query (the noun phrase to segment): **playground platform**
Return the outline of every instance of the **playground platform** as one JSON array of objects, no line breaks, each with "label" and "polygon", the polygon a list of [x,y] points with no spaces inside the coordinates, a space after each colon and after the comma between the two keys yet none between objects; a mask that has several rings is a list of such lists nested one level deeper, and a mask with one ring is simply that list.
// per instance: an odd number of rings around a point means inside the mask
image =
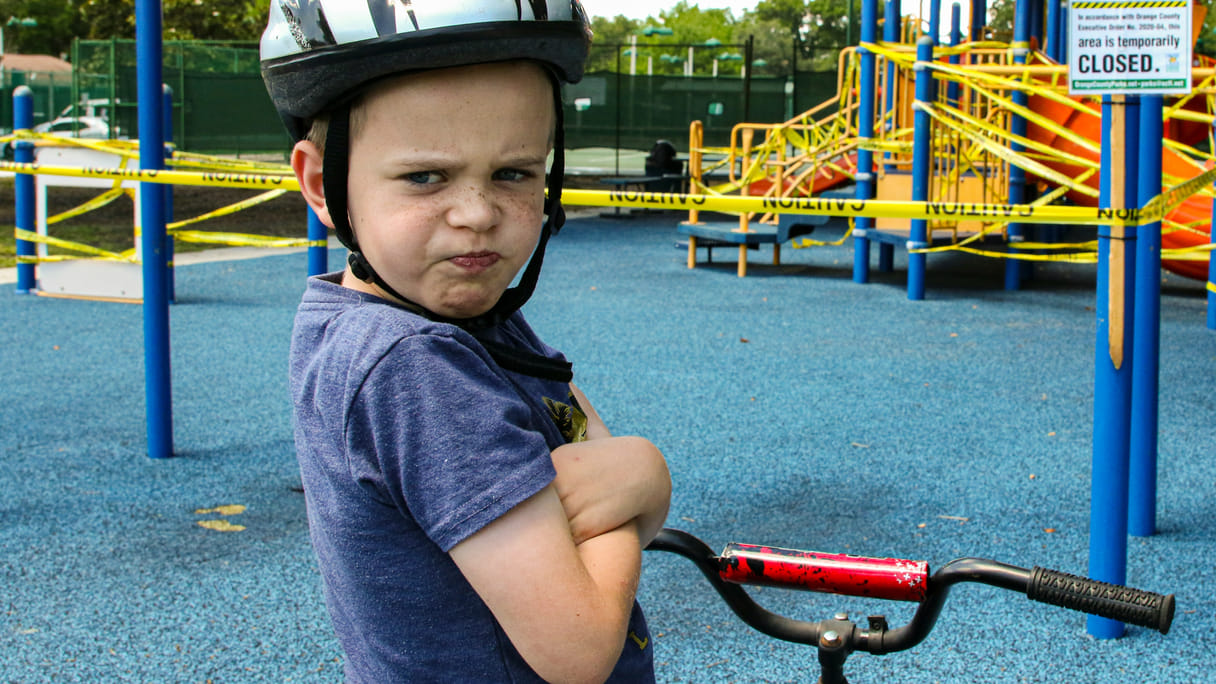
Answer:
[{"label": "playground platform", "polygon": [[[891,273],[876,272],[869,286],[852,283],[849,246],[789,250],[780,266],[753,262],[748,279],[738,279],[733,262],[688,268],[671,244],[679,216],[651,215],[624,222],[602,219],[577,211],[550,247],[537,293],[525,310],[541,336],[572,359],[577,381],[615,432],[652,438],[669,459],[675,491],[668,521],[719,548],[731,541],[928,560],[933,568],[968,555],[1085,573],[1093,408],[1094,266],[1040,264],[1020,292],[1001,288],[1000,263],[959,253],[935,255],[927,300],[908,302],[903,287],[906,254],[898,250]],[[287,253],[263,258],[180,265],[172,321],[175,458],[152,461],[145,456],[141,307],[20,295],[0,286],[0,357],[7,371],[0,434],[0,671],[3,681],[340,682],[341,655],[325,615],[294,457],[286,369],[292,316],[304,285],[305,255]],[[1178,615],[1168,636],[1135,627],[1109,642],[1089,638],[1081,616],[984,587],[956,587],[935,634],[912,652],[848,660],[853,681],[1036,682],[1208,681],[1216,654],[1216,613],[1211,558],[1216,557],[1216,421],[1212,421],[1212,378],[1216,376],[1216,336],[1204,327],[1204,284],[1163,272],[1158,535],[1129,540],[1129,584],[1177,595]],[[650,622],[659,682],[785,682],[812,679],[813,650],[771,640],[737,623],[687,560],[653,552],[646,556],[640,599]],[[884,613],[894,627],[912,615],[910,604],[764,589],[755,595],[769,608],[811,619]],[[840,235],[841,226],[824,225],[820,237]]]}]

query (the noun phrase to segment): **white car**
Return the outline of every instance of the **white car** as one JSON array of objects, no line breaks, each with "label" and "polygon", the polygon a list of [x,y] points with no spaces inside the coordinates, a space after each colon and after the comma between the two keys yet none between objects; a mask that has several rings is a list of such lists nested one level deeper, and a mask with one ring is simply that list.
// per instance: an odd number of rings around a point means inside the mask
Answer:
[{"label": "white car", "polygon": [[110,129],[106,120],[97,117],[87,116],[79,117],[60,117],[33,127],[33,131],[37,133],[47,133],[59,136],[98,139],[108,139],[110,135]]}]

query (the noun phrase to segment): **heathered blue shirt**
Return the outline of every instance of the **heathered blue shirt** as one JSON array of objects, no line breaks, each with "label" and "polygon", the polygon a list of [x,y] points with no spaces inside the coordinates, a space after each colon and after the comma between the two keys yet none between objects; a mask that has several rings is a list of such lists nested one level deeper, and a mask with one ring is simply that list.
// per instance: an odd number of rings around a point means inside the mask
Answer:
[{"label": "heathered blue shirt", "polygon": [[[549,452],[568,441],[559,426],[570,403],[568,385],[502,371],[474,338],[456,326],[433,322],[373,296],[342,287],[337,273],[310,279],[295,320],[290,361],[297,452],[305,490],[311,537],[322,575],[327,606],[345,655],[346,678],[351,682],[537,682],[541,679],[530,669],[446,552],[549,484],[555,475]],[[629,633],[611,682],[653,682],[653,649],[640,607],[635,603]],[[561,354],[541,343],[519,312],[494,331],[495,340],[558,359]]]}]

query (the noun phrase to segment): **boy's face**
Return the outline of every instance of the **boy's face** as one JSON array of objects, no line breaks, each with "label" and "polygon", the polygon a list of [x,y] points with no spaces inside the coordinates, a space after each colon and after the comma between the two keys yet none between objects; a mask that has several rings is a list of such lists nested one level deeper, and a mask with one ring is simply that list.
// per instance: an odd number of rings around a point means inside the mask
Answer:
[{"label": "boy's face", "polygon": [[[542,227],[546,163],[554,121],[552,83],[540,67],[527,63],[509,63],[429,71],[395,78],[372,89],[352,114],[349,183],[349,215],[358,244],[379,275],[403,296],[444,317],[465,318],[483,314],[494,305],[532,254]],[[345,285],[387,296],[374,286],[345,274]]]}]

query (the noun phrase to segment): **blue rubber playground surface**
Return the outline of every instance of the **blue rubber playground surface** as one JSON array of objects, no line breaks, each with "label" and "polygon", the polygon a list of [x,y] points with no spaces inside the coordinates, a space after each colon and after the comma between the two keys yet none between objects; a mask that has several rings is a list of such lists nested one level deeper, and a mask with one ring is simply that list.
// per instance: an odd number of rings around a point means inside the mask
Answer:
[{"label": "blue rubber playground surface", "polygon": [[[590,214],[574,218],[551,244],[538,292],[525,309],[540,334],[574,361],[576,378],[615,433],[647,435],[668,455],[675,489],[668,525],[696,534],[717,550],[729,541],[928,560],[933,568],[961,556],[978,556],[1083,575],[1087,571],[1094,397],[1095,266],[1040,266],[1023,291],[1002,290],[1003,263],[964,255],[931,255],[926,301],[906,301],[903,255],[865,286],[851,282],[851,248],[783,249],[783,266],[772,266],[766,249],[753,255],[747,278],[737,278],[731,250],[718,250],[714,264],[687,270],[672,214],[613,221]],[[139,306],[15,295],[12,285],[0,285],[0,359],[5,369],[0,446],[0,682],[337,682],[342,659],[325,614],[295,465],[286,374],[288,337],[307,266],[303,253],[179,266],[171,318],[175,458],[154,461],[145,456],[142,320]],[[1158,534],[1128,541],[1128,584],[1177,596],[1177,616],[1169,636],[1132,626],[1120,640],[1087,637],[1084,616],[976,584],[955,587],[934,633],[915,650],[881,657],[854,655],[845,668],[854,682],[1212,682],[1216,638],[1216,334],[1206,328],[1203,284],[1163,274]],[[639,594],[652,628],[659,682],[807,682],[818,675],[814,649],[768,639],[737,622],[688,560],[650,552]],[[764,589],[754,594],[768,609],[817,621],[844,610],[857,621],[879,612],[899,626],[913,613],[910,604]]]}]

